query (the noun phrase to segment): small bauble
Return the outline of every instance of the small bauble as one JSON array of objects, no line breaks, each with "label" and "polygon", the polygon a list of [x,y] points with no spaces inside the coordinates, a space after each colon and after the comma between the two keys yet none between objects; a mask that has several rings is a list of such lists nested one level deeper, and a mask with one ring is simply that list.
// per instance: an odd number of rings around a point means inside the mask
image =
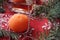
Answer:
[{"label": "small bauble", "polygon": [[15,32],[21,33],[19,32],[25,32],[28,28],[28,16],[23,14],[15,14],[9,19],[8,24],[9,28]]}]

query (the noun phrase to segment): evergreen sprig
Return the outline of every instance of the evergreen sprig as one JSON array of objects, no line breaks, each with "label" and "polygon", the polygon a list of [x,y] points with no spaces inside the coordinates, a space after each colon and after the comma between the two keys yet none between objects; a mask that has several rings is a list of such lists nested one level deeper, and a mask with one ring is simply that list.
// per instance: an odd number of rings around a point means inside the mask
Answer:
[{"label": "evergreen sprig", "polygon": [[59,18],[60,20],[60,2],[59,2],[56,4],[55,5],[53,9],[51,9],[49,13],[50,13],[49,16],[55,18]]},{"label": "evergreen sprig", "polygon": [[19,37],[17,33],[9,31],[4,30],[0,30],[0,38],[5,37],[10,37],[10,40],[18,40],[18,36]]}]

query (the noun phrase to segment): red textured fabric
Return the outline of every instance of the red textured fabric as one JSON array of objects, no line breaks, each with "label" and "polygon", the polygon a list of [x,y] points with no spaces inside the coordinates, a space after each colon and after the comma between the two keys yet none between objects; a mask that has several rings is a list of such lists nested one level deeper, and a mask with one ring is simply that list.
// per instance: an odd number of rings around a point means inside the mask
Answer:
[{"label": "red textured fabric", "polygon": [[[32,34],[35,38],[36,37],[40,36],[39,33],[44,33],[46,30],[46,33],[48,33],[48,31],[50,28],[49,27],[49,23],[48,25],[49,20],[46,18],[37,20],[36,19],[30,20],[30,26],[35,29],[33,30]],[[50,25],[51,27],[51,24]],[[47,35],[48,35],[49,34],[47,34]]]}]

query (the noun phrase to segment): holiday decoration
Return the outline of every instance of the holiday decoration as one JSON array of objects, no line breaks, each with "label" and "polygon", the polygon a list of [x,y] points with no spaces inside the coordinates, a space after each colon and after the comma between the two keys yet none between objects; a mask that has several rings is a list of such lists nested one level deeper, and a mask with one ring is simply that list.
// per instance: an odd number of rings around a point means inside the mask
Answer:
[{"label": "holiday decoration", "polygon": [[[0,40],[60,40],[60,0],[7,0],[9,1],[5,0],[7,1],[0,0],[0,4],[1,8],[0,6],[1,10],[0,8],[1,13],[5,13],[4,14],[0,14]],[[18,13],[22,14],[15,14],[16,13],[18,12],[15,12],[16,11],[20,11]],[[21,13],[22,12],[26,11],[24,12],[27,12],[23,14]],[[3,8],[2,5],[1,4],[3,4]],[[28,15],[25,14],[28,13]],[[10,15],[13,14],[15,15]],[[13,8],[14,10],[13,12]],[[3,9],[5,10],[2,10]]]},{"label": "holiday decoration", "polygon": [[9,19],[8,24],[9,28],[15,32],[23,32],[27,30],[28,28],[28,16],[23,14],[15,14]]}]

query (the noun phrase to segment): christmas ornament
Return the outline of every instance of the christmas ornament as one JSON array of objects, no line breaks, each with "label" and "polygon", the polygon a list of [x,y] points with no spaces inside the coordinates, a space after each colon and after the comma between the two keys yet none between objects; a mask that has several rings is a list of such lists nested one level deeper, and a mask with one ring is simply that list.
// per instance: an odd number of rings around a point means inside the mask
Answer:
[{"label": "christmas ornament", "polygon": [[9,19],[8,24],[9,28],[15,32],[23,32],[27,30],[28,28],[28,16],[23,14],[15,14]]}]

